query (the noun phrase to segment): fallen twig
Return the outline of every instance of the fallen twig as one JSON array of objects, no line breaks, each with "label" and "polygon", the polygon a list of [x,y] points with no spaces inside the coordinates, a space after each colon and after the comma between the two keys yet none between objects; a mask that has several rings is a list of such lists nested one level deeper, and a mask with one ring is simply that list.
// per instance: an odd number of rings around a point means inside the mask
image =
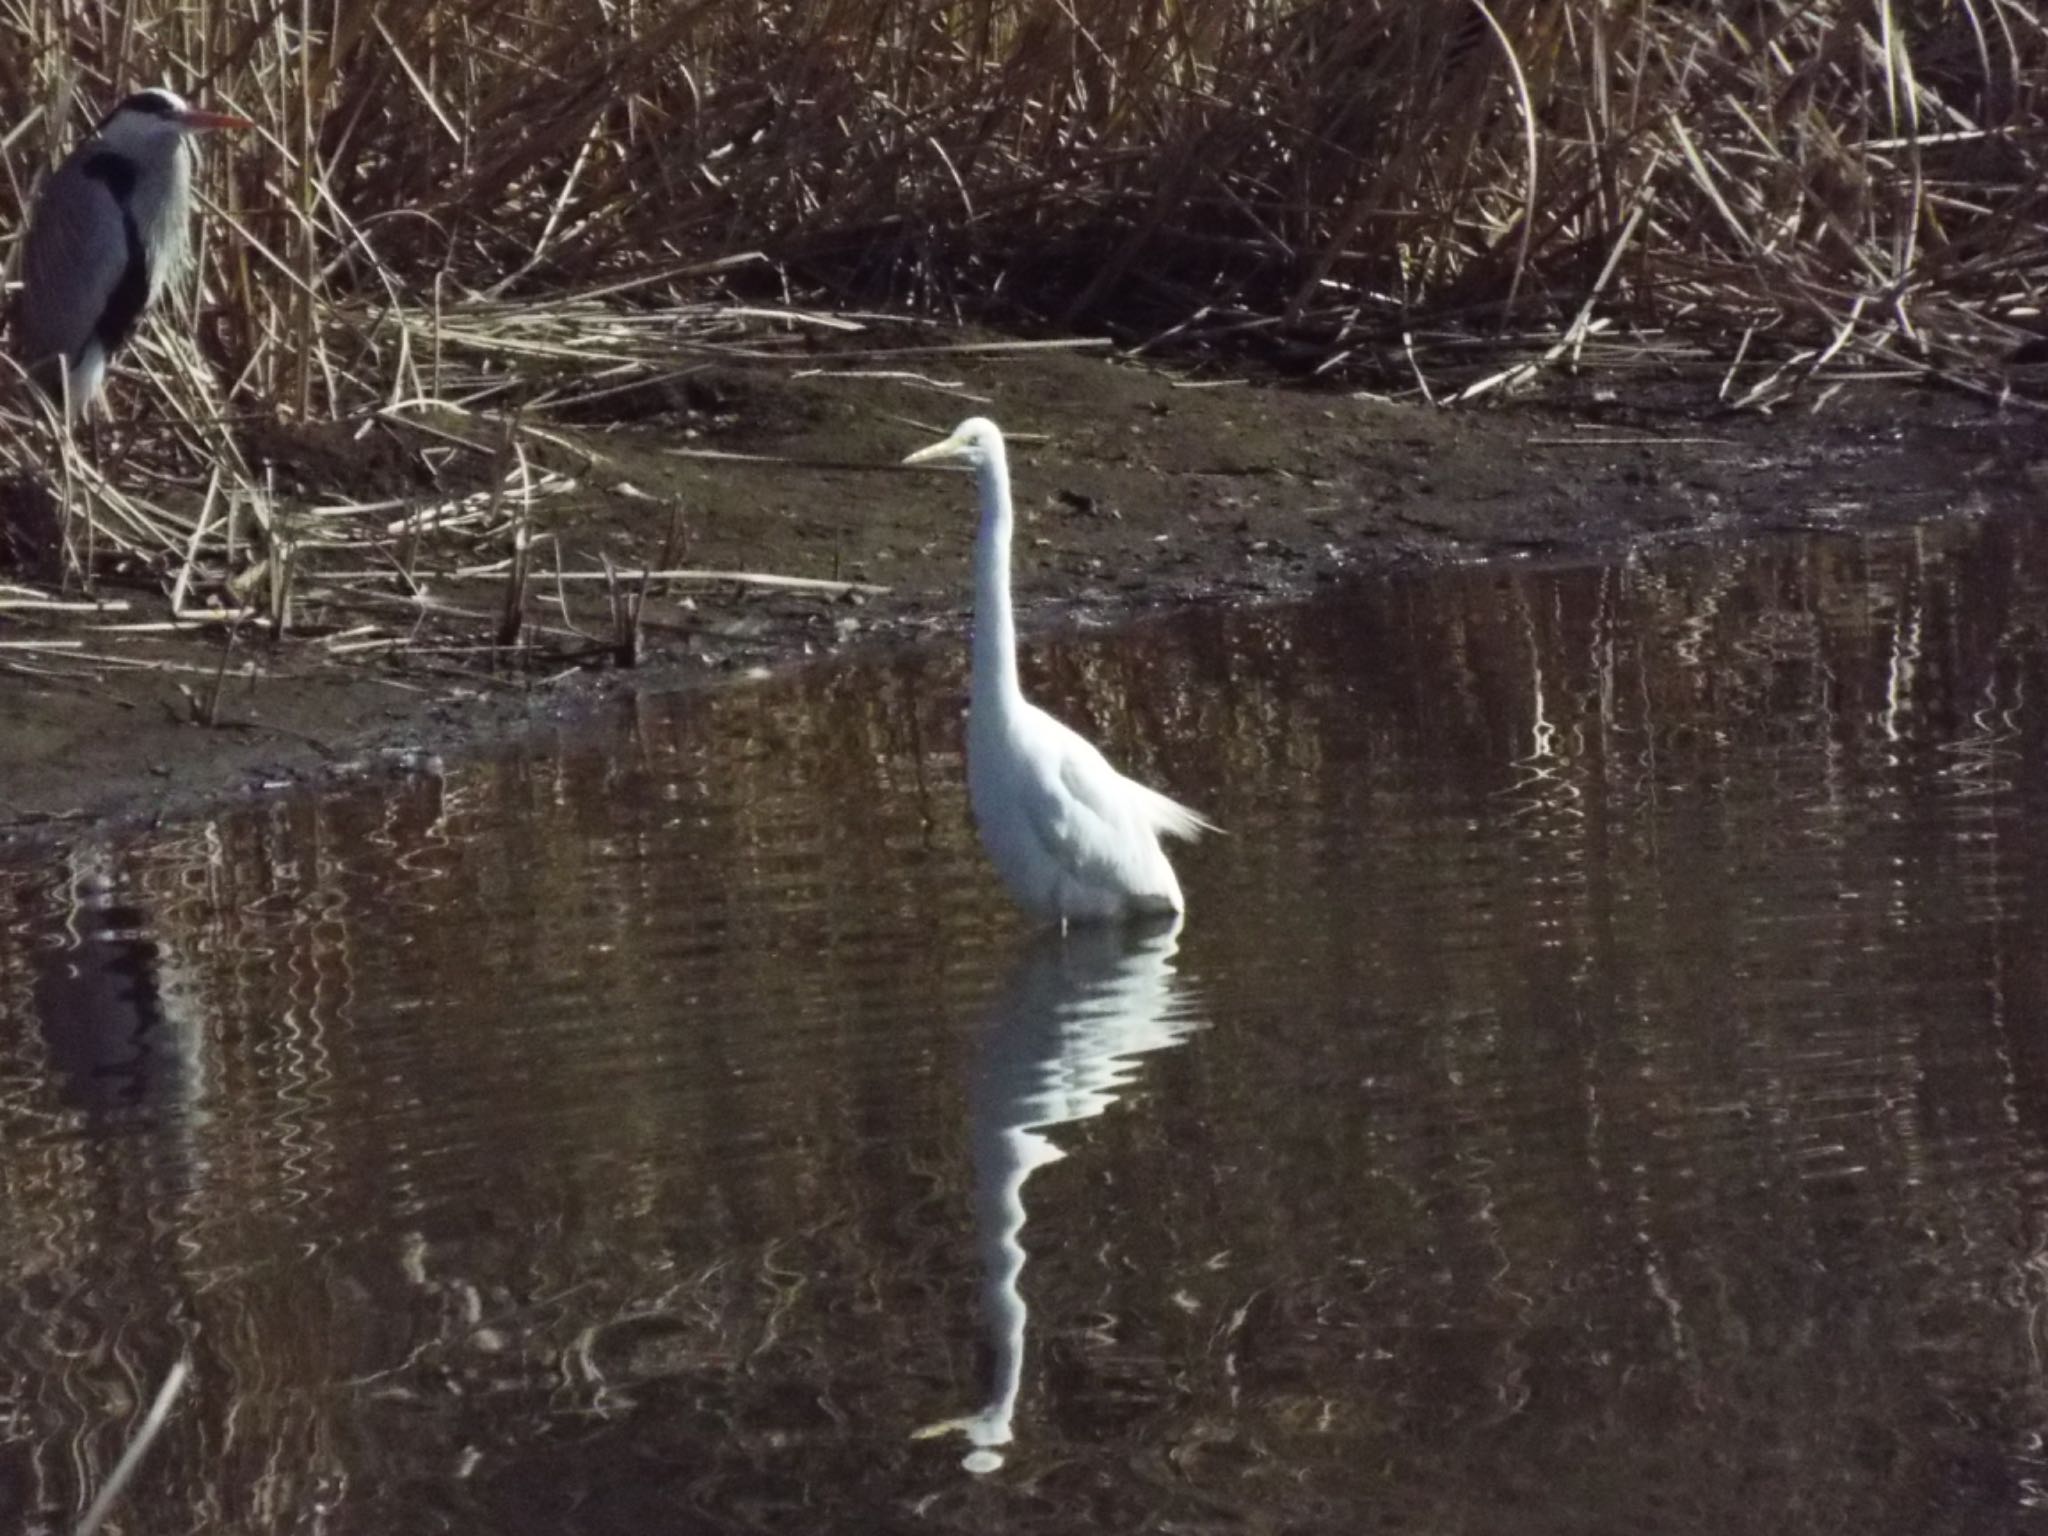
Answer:
[{"label": "fallen twig", "polygon": [[[678,568],[616,571],[563,571],[556,579],[563,582],[602,581],[679,581],[833,593],[883,594],[889,587],[859,582],[726,570]],[[503,561],[486,566],[469,567],[446,573],[443,580],[494,580],[507,574],[511,562]]]}]

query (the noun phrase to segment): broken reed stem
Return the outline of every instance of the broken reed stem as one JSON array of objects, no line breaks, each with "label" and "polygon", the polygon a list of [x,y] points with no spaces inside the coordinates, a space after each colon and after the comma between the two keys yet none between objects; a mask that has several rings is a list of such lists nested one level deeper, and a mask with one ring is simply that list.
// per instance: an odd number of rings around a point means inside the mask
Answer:
[{"label": "broken reed stem", "polygon": [[[673,581],[838,595],[853,593],[878,596],[891,590],[886,586],[855,581],[779,575],[768,573],[698,568],[647,569],[616,571],[616,579],[634,581]],[[489,567],[460,569],[444,573],[442,580],[457,581],[496,580],[510,573],[513,564],[508,560]],[[591,571],[563,571],[557,579],[565,583],[608,580],[605,570]]]},{"label": "broken reed stem", "polygon": [[188,607],[188,596],[202,545],[211,520],[214,505],[220,489],[221,477],[219,466],[215,466],[209,477],[206,492],[172,588],[169,605],[174,618],[183,615]]},{"label": "broken reed stem", "polygon": [[215,728],[220,722],[220,705],[227,673],[240,634],[242,617],[238,614],[228,625],[219,660],[203,705],[195,705],[195,723],[207,728]]},{"label": "broken reed stem", "polygon": [[493,467],[493,481],[490,511],[494,515],[503,498],[506,482],[515,465],[520,481],[518,503],[512,518],[512,554],[508,564],[505,594],[495,641],[501,647],[512,647],[520,641],[524,624],[530,569],[531,521],[530,480],[515,412],[504,420],[498,455]]},{"label": "broken reed stem", "polygon": [[608,590],[611,595],[617,665],[628,668],[637,666],[642,656],[644,627],[643,619],[646,599],[657,569],[665,569],[686,556],[688,541],[683,506],[677,501],[671,503],[669,521],[659,558],[653,567],[641,571],[637,587],[625,602],[623,614],[615,570],[607,555],[605,566]]},{"label": "broken reed stem", "polygon": [[268,562],[269,574],[269,636],[274,645],[282,640],[290,624],[293,584],[295,573],[295,546],[283,529],[283,509],[279,508],[276,514],[279,520]]},{"label": "broken reed stem", "polygon": [[616,664],[629,668],[637,665],[639,659],[640,631],[638,610],[629,611],[631,605],[620,589],[616,570],[608,554],[603,556],[603,574],[606,580],[607,596],[613,631],[613,653]]}]

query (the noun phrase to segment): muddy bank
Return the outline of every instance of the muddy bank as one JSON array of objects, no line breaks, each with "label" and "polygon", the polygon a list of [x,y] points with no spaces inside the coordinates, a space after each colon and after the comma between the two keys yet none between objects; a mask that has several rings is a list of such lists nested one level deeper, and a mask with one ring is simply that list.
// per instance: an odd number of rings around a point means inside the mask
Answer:
[{"label": "muddy bank", "polygon": [[[1780,528],[1853,529],[2032,503],[2040,426],[1957,396],[1888,383],[1849,385],[1819,410],[1765,417],[1718,412],[1710,380],[1649,378],[1637,385],[1550,383],[1542,397],[1455,411],[1344,394],[1204,380],[1076,352],[1030,351],[745,370],[725,364],[601,402],[601,420],[534,420],[533,453],[574,488],[537,507],[531,646],[511,655],[483,644],[506,584],[498,575],[411,577],[436,599],[400,644],[350,650],[343,621],[310,609],[281,643],[246,630],[225,658],[218,631],[110,643],[70,615],[0,614],[0,640],[70,648],[0,651],[0,835],[17,841],[57,822],[170,815],[215,800],[329,778],[417,771],[436,754],[584,709],[621,688],[688,686],[853,645],[956,632],[964,626],[972,493],[961,477],[895,469],[896,461],[972,412],[993,415],[1011,430],[1020,519],[1016,574],[1027,625],[1093,621],[1168,602],[1271,599],[1404,562],[1589,556],[1637,541],[1738,538]],[[379,428],[345,439],[330,430],[279,434],[261,449],[281,485],[315,496],[390,494],[431,475],[419,445]],[[787,590],[710,580],[661,583],[649,592],[640,665],[617,666],[611,608],[602,583],[553,581],[554,567],[641,566],[664,556],[674,565],[861,584],[861,590]],[[471,551],[480,567],[506,554],[502,539]]]}]

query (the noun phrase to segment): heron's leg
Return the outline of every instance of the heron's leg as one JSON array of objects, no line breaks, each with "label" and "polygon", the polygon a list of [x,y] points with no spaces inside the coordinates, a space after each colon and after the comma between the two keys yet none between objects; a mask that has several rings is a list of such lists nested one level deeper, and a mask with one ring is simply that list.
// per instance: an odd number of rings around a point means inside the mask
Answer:
[{"label": "heron's leg", "polygon": [[[115,445],[110,422],[103,428],[102,419],[107,407],[96,376],[79,407],[78,416],[83,425],[83,456],[88,473],[73,476],[77,489],[77,505],[84,524],[83,551],[80,567],[85,590],[92,593],[95,583],[99,503],[98,489],[110,479],[107,460]],[[67,433],[76,444],[78,434],[73,423],[67,422]]]},{"label": "heron's leg", "polygon": [[[88,482],[83,499],[85,535],[85,553],[82,571],[85,590],[89,593],[93,591],[96,559],[97,516],[93,485]],[[103,464],[100,430],[100,411],[89,397],[82,408],[87,430],[86,456],[97,480]]]},{"label": "heron's leg", "polygon": [[54,424],[59,470],[58,548],[56,552],[61,582],[67,592],[74,572],[85,581],[85,563],[80,553],[77,531],[81,490],[78,468],[78,449],[69,397],[67,392],[58,401],[59,409]]}]

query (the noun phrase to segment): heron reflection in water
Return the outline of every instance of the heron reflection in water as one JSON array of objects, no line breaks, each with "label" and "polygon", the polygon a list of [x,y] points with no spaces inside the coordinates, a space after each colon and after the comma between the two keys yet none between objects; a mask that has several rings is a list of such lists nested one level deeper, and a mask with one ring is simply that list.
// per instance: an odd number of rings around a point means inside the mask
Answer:
[{"label": "heron reflection in water", "polygon": [[64,927],[36,950],[34,998],[39,1024],[65,1098],[98,1122],[169,1118],[188,1126],[201,1110],[207,1087],[206,1033],[196,980],[161,941],[145,907],[117,884],[104,853],[87,848],[74,854],[63,897]]},{"label": "heron reflection in water", "polygon": [[974,1446],[962,1463],[970,1472],[989,1472],[1002,1465],[1021,1388],[1027,1312],[1020,1285],[1025,1262],[1023,1185],[1034,1170],[1065,1155],[1042,1132],[1102,1114],[1131,1082],[1139,1055],[1177,1045],[1200,1025],[1172,964],[1182,920],[1177,916],[1149,929],[1086,928],[1042,936],[1029,947],[1008,979],[986,1027],[970,1093],[970,1132],[976,1226],[983,1263],[983,1314],[994,1365],[989,1397],[977,1413],[923,1427],[916,1438],[962,1432]]}]

